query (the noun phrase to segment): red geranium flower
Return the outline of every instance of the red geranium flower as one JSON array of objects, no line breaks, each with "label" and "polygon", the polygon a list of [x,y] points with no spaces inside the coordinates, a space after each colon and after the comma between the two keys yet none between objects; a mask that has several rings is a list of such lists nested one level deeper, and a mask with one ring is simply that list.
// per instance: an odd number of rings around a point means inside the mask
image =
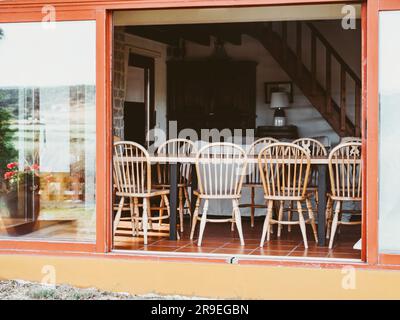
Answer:
[{"label": "red geranium flower", "polygon": [[4,174],[4,178],[7,180],[8,180],[13,177],[16,173],[17,172],[7,172]]},{"label": "red geranium flower", "polygon": [[38,164],[34,164],[31,166],[31,170],[39,170],[39,165]]},{"label": "red geranium flower", "polygon": [[7,165],[8,170],[9,169],[13,169],[18,166],[18,163],[16,162],[12,162],[8,164]]}]

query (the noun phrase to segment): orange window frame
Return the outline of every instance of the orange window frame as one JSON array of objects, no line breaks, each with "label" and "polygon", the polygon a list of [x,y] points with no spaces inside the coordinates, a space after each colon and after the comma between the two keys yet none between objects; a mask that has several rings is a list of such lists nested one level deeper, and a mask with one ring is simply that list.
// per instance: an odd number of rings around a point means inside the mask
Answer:
[{"label": "orange window frame", "polygon": [[[147,0],[128,1],[122,0],[82,0],[79,5],[73,0],[54,0],[50,2],[57,8],[57,21],[74,20],[96,20],[96,110],[97,124],[96,137],[97,141],[96,158],[96,244],[78,243],[68,243],[22,240],[0,240],[0,250],[35,250],[55,252],[62,254],[69,252],[104,253],[110,252],[112,248],[111,217],[111,205],[112,115],[112,77],[112,10],[203,7],[289,5],[347,3],[351,2],[360,3],[360,1],[326,0],[172,0],[151,1]],[[400,264],[400,258],[378,254],[378,191],[376,182],[378,178],[378,91],[378,11],[394,9],[390,0],[370,0],[362,2],[362,118],[364,166],[363,237],[362,259],[370,266],[380,263]],[[48,1],[18,0],[5,0],[0,3],[0,22],[15,22],[42,21],[41,7]],[[202,258],[187,258],[177,259],[196,261]],[[242,263],[263,263],[260,261],[244,261]],[[123,256],[111,252],[110,256]],[[298,263],[289,261],[289,265]],[[156,259],[161,258],[154,254]],[[308,264],[303,261],[299,264]]]},{"label": "orange window frame", "polygon": [[379,181],[379,165],[378,161],[379,155],[378,143],[379,131],[379,88],[378,84],[379,72],[379,13],[383,11],[400,11],[400,2],[391,0],[371,1],[371,16],[367,16],[370,20],[368,26],[371,30],[368,31],[370,44],[369,47],[369,62],[370,74],[376,75],[370,81],[368,88],[369,94],[368,103],[369,121],[368,126],[371,131],[367,133],[370,137],[369,146],[373,148],[371,153],[369,148],[369,159],[373,162],[373,172],[368,173],[370,176],[370,182],[375,181],[374,186],[369,188],[373,191],[373,199],[369,199],[371,207],[374,211],[374,220],[376,223],[374,233],[374,241],[376,254],[374,257],[376,263],[383,265],[400,265],[400,254],[393,254],[379,253],[378,240],[378,214],[379,210],[378,187],[377,181]]},{"label": "orange window frame", "polygon": [[[87,20],[96,21],[96,139],[97,143],[96,154],[96,237],[95,243],[77,242],[69,242],[53,240],[5,239],[0,239],[0,250],[29,250],[67,252],[106,252],[106,227],[107,223],[106,218],[107,206],[109,202],[110,193],[107,187],[110,183],[105,177],[104,173],[109,172],[110,168],[109,161],[103,158],[106,153],[106,149],[112,147],[107,142],[109,123],[111,115],[107,114],[106,104],[107,94],[106,96],[107,80],[106,71],[108,67],[106,59],[106,45],[107,41],[106,33],[108,18],[105,10],[60,10],[56,9],[56,21],[74,21]],[[41,11],[41,7],[27,10],[16,10],[12,5],[8,5],[4,10],[0,6],[0,23],[42,22],[44,15]]]}]

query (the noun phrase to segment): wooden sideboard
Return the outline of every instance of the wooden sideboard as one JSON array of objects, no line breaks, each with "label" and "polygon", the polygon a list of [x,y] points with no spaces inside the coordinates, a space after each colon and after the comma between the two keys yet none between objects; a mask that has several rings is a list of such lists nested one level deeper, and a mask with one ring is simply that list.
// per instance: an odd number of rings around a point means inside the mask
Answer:
[{"label": "wooden sideboard", "polygon": [[256,132],[256,137],[260,138],[263,137],[271,137],[277,139],[284,139],[293,140],[298,138],[299,137],[298,133],[298,129],[297,127],[293,125],[288,125],[290,126],[261,126],[257,127]]},{"label": "wooden sideboard", "polygon": [[220,130],[225,128],[234,129],[244,129],[255,128],[256,106],[256,62],[252,61],[208,60],[199,61],[167,61],[167,88],[168,102],[167,121],[176,120],[178,124],[178,130],[185,128],[192,128],[199,133],[201,129],[210,129],[215,128]]}]

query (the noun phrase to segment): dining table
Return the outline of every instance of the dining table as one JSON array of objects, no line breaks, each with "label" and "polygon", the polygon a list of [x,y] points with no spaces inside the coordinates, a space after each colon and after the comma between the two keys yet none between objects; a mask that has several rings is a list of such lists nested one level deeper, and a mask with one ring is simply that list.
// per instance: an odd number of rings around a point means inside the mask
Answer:
[{"label": "dining table", "polygon": [[[196,155],[151,155],[149,158],[151,164],[164,163],[169,164],[170,176],[170,221],[169,236],[170,240],[177,240],[177,223],[178,185],[179,175],[178,170],[179,164],[189,164],[194,165],[196,162]],[[328,157],[313,157],[309,159],[311,165],[317,167],[318,175],[318,199],[317,216],[318,225],[317,229],[318,233],[318,246],[326,246],[326,238],[325,234],[326,230],[326,209],[328,177],[327,178]],[[192,170],[192,181],[191,196],[193,200],[193,192],[196,188],[196,170]],[[258,156],[247,156],[247,163],[258,163]],[[194,201],[191,201],[192,205],[192,213],[194,210]],[[292,159],[285,159],[285,161],[295,161]]]}]

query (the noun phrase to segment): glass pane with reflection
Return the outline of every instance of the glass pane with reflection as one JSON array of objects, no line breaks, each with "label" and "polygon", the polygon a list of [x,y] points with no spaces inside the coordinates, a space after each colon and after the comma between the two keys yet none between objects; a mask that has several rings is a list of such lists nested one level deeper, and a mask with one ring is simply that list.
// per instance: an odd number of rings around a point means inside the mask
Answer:
[{"label": "glass pane with reflection", "polygon": [[95,22],[89,21],[58,22],[51,26],[40,23],[20,23],[0,24],[1,35],[0,42],[0,172],[0,237],[31,238],[49,240],[82,241],[95,241],[95,149],[96,143],[95,64]]},{"label": "glass pane with reflection", "polygon": [[392,12],[381,12],[379,18],[379,84],[380,106],[379,153],[379,251],[387,253],[400,253],[400,164],[399,160],[400,154],[400,82],[399,78],[400,72],[400,41],[398,35],[398,31],[400,28],[400,11]]}]

